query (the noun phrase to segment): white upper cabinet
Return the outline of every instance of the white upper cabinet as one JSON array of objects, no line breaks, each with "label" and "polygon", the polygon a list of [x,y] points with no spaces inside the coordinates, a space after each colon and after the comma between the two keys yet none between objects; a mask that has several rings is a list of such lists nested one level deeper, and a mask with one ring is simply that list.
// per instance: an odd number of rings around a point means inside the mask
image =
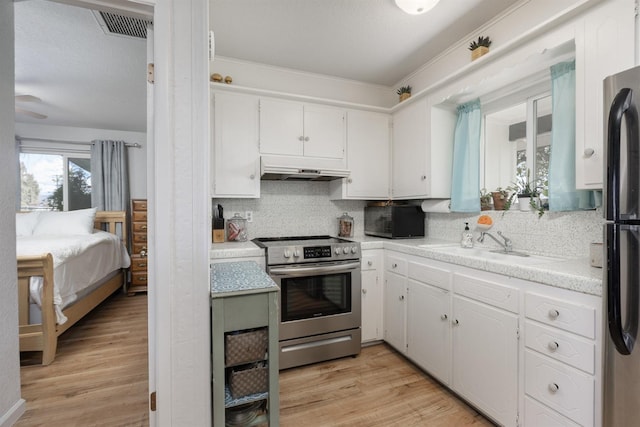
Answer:
[{"label": "white upper cabinet", "polygon": [[580,189],[599,189],[603,187],[604,127],[608,114],[603,105],[603,78],[634,66],[635,37],[634,32],[635,21],[634,0],[616,0],[607,2],[595,8],[576,24],[576,186]]},{"label": "white upper cabinet", "polygon": [[427,99],[421,99],[393,113],[392,174],[392,197],[396,199],[403,198],[412,198],[429,197],[428,190],[429,186],[427,164]]},{"label": "white upper cabinet", "polygon": [[260,167],[258,145],[258,98],[254,96],[229,93],[214,93],[212,97],[213,127],[212,133],[213,137],[212,162],[213,168],[211,172],[212,186],[212,197],[231,197],[256,198],[260,197]]},{"label": "white upper cabinet", "polygon": [[347,167],[351,172],[349,178],[331,181],[330,186],[330,199],[381,199],[385,200],[389,198],[390,162],[390,118],[389,114],[352,110],[348,110],[347,115]]},{"label": "white upper cabinet", "polygon": [[345,109],[315,104],[311,104],[268,98],[260,98],[260,153],[270,155],[300,156],[336,159],[344,158],[345,141],[346,137],[345,126]]},{"label": "white upper cabinet", "polygon": [[455,112],[431,104],[429,98],[422,98],[397,111],[393,115],[392,168],[392,199],[446,198],[450,198],[453,145],[453,138],[456,119]]}]

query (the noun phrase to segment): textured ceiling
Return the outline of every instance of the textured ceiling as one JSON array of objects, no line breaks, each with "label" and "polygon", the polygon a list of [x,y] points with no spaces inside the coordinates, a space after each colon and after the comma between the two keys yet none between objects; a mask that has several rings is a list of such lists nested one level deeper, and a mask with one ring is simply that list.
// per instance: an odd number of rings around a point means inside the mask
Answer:
[{"label": "textured ceiling", "polygon": [[[387,86],[393,86],[452,44],[466,37],[475,38],[474,30],[520,0],[443,0],[431,11],[423,15],[407,15],[397,8],[392,0],[210,0],[210,26],[215,31],[216,55]],[[43,0],[15,1],[16,95],[27,94],[40,98],[42,102],[21,102],[18,107],[47,115],[47,119],[39,120],[24,114],[16,114],[16,121],[52,125],[142,131],[146,129],[146,44],[144,40],[105,35],[91,10]]]},{"label": "textured ceiling", "polygon": [[15,3],[15,95],[29,94],[38,97],[42,101],[15,103],[21,108],[47,115],[46,119],[35,119],[23,114],[16,114],[16,121],[51,125],[134,131],[146,131],[146,40],[105,34],[91,10],[42,0],[30,0]]},{"label": "textured ceiling", "polygon": [[210,0],[210,26],[215,34],[217,55],[388,86],[394,85],[444,50],[514,4],[518,0],[441,0],[434,9],[423,15],[409,15],[401,11],[392,0]]}]

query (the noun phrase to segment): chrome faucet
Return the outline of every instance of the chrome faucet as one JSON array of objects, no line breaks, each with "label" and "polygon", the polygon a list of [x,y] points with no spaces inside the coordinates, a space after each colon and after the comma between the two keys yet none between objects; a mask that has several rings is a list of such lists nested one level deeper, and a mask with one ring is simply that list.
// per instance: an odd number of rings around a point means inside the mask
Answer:
[{"label": "chrome faucet", "polygon": [[487,235],[490,237],[502,247],[505,253],[512,252],[512,240],[503,235],[501,231],[497,231],[498,235],[504,240],[504,243],[499,240],[494,236],[488,232],[481,232],[479,237],[477,239],[478,242],[483,243],[485,235]]}]

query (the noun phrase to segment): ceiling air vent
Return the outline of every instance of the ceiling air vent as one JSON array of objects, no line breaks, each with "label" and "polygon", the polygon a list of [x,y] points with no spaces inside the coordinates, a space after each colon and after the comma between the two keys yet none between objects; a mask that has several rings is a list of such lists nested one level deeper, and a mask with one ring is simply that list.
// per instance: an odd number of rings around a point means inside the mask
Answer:
[{"label": "ceiling air vent", "polygon": [[106,35],[113,35],[138,38],[143,39],[147,39],[147,25],[152,24],[151,20],[140,19],[127,16],[119,15],[107,12],[97,11],[93,11],[96,18]]}]

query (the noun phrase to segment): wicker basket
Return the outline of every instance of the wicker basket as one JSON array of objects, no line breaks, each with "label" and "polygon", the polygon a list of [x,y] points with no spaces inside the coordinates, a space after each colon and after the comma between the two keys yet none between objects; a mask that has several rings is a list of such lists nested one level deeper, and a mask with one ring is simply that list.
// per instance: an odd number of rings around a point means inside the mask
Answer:
[{"label": "wicker basket", "polygon": [[264,360],[268,345],[268,336],[266,328],[257,329],[236,334],[225,334],[225,362],[226,366],[232,366]]},{"label": "wicker basket", "polygon": [[229,376],[229,387],[232,397],[235,399],[245,396],[257,393],[262,393],[268,391],[268,368],[265,366],[259,366],[246,369],[232,370]]}]

